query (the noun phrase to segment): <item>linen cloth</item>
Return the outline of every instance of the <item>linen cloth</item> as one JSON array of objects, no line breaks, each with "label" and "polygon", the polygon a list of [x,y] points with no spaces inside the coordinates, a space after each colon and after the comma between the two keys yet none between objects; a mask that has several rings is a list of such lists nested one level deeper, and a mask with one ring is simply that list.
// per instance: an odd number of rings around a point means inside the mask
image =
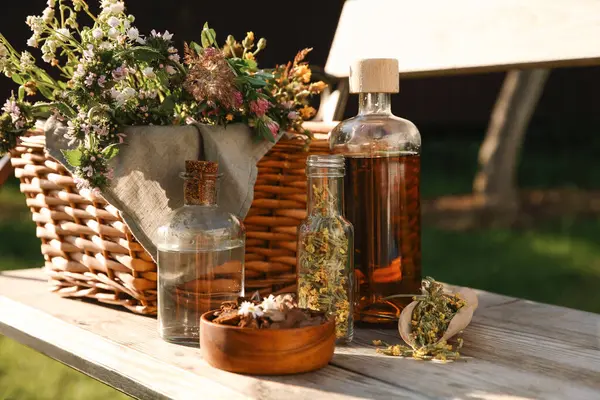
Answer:
[{"label": "linen cloth", "polygon": [[[126,137],[117,156],[110,162],[114,175],[111,185],[101,191],[102,196],[118,210],[134,236],[156,262],[157,252],[155,235],[157,228],[167,221],[170,211],[183,206],[183,181],[179,174],[185,170],[184,160],[205,160],[218,162],[220,174],[219,206],[243,220],[252,204],[258,169],[255,164],[272,148],[273,143],[265,141],[255,141],[249,127],[243,124],[233,124],[226,127],[196,124],[185,126],[137,126],[124,128]],[[64,137],[68,127],[52,117],[44,125],[47,152],[73,173],[74,168],[67,163],[60,150],[73,148]]]}]

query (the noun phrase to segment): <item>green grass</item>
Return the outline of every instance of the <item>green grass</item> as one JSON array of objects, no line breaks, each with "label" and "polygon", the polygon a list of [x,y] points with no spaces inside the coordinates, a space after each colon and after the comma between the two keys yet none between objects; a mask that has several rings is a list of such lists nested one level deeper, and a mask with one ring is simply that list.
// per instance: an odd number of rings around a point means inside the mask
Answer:
[{"label": "green grass", "polygon": [[[0,399],[23,400],[86,400],[127,399],[130,398],[113,389],[8,338],[0,336]],[[18,190],[17,182],[13,180],[0,189],[0,270],[18,269],[39,267],[43,265],[43,259],[40,252],[40,242],[35,236],[35,225],[31,220],[31,215],[25,204],[25,198]]]},{"label": "green grass", "polygon": [[[447,282],[493,291],[499,293],[600,313],[600,231],[600,219],[579,220],[567,215],[527,229],[489,229],[472,232],[450,232],[428,226],[423,226],[423,273]],[[0,337],[0,399],[117,399],[126,397],[102,384],[6,338]],[[600,150],[600,140],[583,141],[574,134],[568,136],[557,133],[545,136],[534,133],[527,138],[518,176],[520,186],[542,188],[571,186],[586,189],[598,189],[600,185],[600,169],[590,168]],[[422,173],[422,193],[424,198],[470,192],[476,166],[477,154],[481,138],[448,134],[446,139],[428,139],[425,134]],[[22,195],[14,182],[0,189],[0,270],[37,267],[43,263],[34,226]]]}]

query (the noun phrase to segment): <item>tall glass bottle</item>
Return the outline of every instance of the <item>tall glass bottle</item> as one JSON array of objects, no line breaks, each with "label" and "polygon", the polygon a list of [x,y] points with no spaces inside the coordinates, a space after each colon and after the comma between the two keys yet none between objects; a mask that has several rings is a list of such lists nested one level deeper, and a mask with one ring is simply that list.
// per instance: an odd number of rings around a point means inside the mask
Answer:
[{"label": "tall glass bottle", "polygon": [[218,163],[199,161],[186,161],[186,171],[182,176],[184,180],[184,206],[172,212],[167,223],[160,228],[157,235],[158,255],[158,307],[159,331],[162,338],[167,341],[183,344],[199,345],[199,320],[202,313],[219,307],[223,301],[235,300],[244,294],[244,269],[245,229],[237,217],[220,209],[217,204]]},{"label": "tall glass bottle", "polygon": [[359,321],[374,323],[385,323],[397,320],[403,307],[411,301],[411,296],[419,293],[421,278],[420,169],[421,137],[413,122],[394,116],[391,112],[390,95],[399,92],[398,61],[394,59],[364,59],[352,64],[350,72],[350,92],[359,94],[359,114],[339,124],[331,133],[330,144],[333,153],[344,155],[346,167],[345,188],[345,215],[353,225],[356,233],[355,244],[355,272],[359,293],[355,308],[355,318]]},{"label": "tall glass bottle", "polygon": [[353,300],[354,296],[353,257],[353,226],[342,216],[344,161],[343,156],[327,155],[313,155],[308,157],[306,170],[308,179],[307,219],[302,222],[298,229],[298,294],[299,306],[325,312],[336,319],[336,334],[338,343],[349,343],[353,337]]}]

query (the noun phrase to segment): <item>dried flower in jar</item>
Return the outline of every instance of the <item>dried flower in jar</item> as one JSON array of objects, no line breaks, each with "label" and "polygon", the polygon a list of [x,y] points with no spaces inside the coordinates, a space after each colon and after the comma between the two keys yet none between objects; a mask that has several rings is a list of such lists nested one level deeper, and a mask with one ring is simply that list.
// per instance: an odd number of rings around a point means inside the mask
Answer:
[{"label": "dried flower in jar", "polygon": [[315,186],[312,189],[313,210],[310,229],[306,232],[301,234],[300,239],[298,288],[299,300],[301,306],[325,312],[336,319],[336,338],[351,338],[352,331],[351,306],[350,295],[352,284],[349,274],[348,260],[349,254],[349,235],[342,219],[329,217],[339,201],[329,191],[326,186]]}]

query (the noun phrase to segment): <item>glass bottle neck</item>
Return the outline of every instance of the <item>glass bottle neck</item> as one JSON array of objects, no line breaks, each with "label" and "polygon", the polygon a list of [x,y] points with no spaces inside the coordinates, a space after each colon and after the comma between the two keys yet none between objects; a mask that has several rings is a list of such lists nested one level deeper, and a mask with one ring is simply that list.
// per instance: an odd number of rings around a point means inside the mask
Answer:
[{"label": "glass bottle neck", "polygon": [[213,206],[217,206],[217,186],[216,179],[209,179],[187,178],[184,181],[184,204],[187,205]]},{"label": "glass bottle neck", "polygon": [[359,93],[359,115],[370,114],[391,114],[391,93]]},{"label": "glass bottle neck", "polygon": [[307,211],[310,216],[337,216],[342,214],[344,190],[343,185],[343,176],[308,176],[308,198]]}]

